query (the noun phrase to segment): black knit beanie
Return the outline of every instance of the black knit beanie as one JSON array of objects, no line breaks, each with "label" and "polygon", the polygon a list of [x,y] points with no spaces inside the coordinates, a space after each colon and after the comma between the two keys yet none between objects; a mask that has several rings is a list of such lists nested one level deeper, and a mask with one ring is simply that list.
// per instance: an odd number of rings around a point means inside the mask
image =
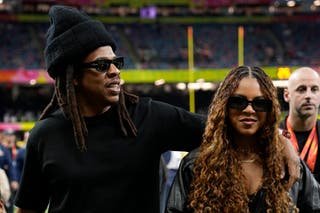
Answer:
[{"label": "black knit beanie", "polygon": [[55,5],[50,8],[49,12],[50,22],[50,26],[47,32],[46,37],[45,59],[48,72],[51,77],[54,78],[65,72],[67,65],[78,63],[81,60],[88,54],[99,47],[110,45],[115,52],[116,48],[116,45],[113,39],[102,23],[89,17],[88,15],[72,7],[67,6]]}]

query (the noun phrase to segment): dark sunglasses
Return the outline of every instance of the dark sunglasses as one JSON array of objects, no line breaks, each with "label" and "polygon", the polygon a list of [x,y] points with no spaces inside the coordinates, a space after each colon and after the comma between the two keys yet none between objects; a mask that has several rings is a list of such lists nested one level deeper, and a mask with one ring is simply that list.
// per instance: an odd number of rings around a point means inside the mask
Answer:
[{"label": "dark sunglasses", "polygon": [[252,107],[256,112],[270,112],[272,108],[272,101],[259,97],[254,98],[252,101],[246,100],[248,99],[242,96],[231,96],[228,100],[228,106],[229,108],[236,109],[240,111],[244,110],[250,103]]},{"label": "dark sunglasses", "polygon": [[114,64],[117,68],[118,69],[122,69],[124,65],[124,58],[122,57],[117,57],[111,60],[109,59],[98,59],[92,62],[87,63],[83,63],[82,66],[84,68],[93,68],[100,72],[107,72],[112,64]]}]

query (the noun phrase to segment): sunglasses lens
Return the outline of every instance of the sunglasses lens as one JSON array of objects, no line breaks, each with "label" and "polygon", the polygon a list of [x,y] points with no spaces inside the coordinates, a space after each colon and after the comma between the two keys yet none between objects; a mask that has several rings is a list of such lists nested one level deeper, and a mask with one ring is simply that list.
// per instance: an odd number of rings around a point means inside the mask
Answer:
[{"label": "sunglasses lens", "polygon": [[264,112],[266,112],[271,111],[272,106],[272,102],[268,100],[262,99],[255,99],[254,101],[253,99],[252,105],[255,111]]},{"label": "sunglasses lens", "polygon": [[245,109],[248,104],[248,102],[246,98],[242,97],[230,97],[228,101],[228,107],[231,108],[239,110],[241,110]]},{"label": "sunglasses lens", "polygon": [[112,60],[104,59],[99,59],[95,61],[88,63],[84,63],[83,66],[85,68],[93,68],[100,72],[107,72],[110,68],[111,63],[115,65],[118,69],[122,69],[124,65],[124,58],[122,57],[118,57]]},{"label": "sunglasses lens", "polygon": [[251,104],[253,109],[258,112],[267,112],[271,111],[272,106],[272,102],[269,100],[259,98],[252,101],[248,101],[245,97],[238,97],[234,96],[236,97],[230,97],[228,101],[228,107],[234,109],[240,110],[241,111],[245,109],[248,105],[250,102]]},{"label": "sunglasses lens", "polygon": [[96,66],[97,71],[104,72],[109,69],[111,63],[109,62],[111,61],[105,60],[101,60],[97,62],[97,68]]},{"label": "sunglasses lens", "polygon": [[112,63],[119,69],[122,69],[124,65],[124,61],[123,57],[119,57],[115,59],[114,59]]}]

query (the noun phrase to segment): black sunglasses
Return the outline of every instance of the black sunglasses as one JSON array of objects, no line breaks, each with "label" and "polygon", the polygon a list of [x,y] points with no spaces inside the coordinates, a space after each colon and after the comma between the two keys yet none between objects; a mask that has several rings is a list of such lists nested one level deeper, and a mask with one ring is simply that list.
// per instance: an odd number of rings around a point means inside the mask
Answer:
[{"label": "black sunglasses", "polygon": [[109,59],[98,59],[92,62],[87,63],[83,63],[82,66],[84,68],[93,68],[100,72],[107,72],[109,69],[111,64],[114,64],[117,68],[118,69],[122,69],[124,65],[124,58],[122,57],[117,57],[111,60]]},{"label": "black sunglasses", "polygon": [[255,111],[260,112],[270,112],[272,108],[272,101],[259,97],[254,98],[252,101],[246,100],[248,99],[242,96],[232,96],[228,99],[228,103],[227,105],[229,108],[236,109],[240,111],[244,110],[250,103],[252,107]]}]

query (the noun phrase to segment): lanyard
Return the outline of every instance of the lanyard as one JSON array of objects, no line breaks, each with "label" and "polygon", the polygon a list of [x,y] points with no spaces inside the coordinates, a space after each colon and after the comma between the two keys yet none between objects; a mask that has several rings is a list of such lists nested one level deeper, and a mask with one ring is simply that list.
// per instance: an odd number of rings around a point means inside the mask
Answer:
[{"label": "lanyard", "polygon": [[[318,139],[316,133],[316,124],[311,131],[305,144],[299,156],[302,159],[306,162],[310,170],[313,172],[315,168],[315,166],[318,150]],[[291,136],[290,140],[297,152],[299,153],[299,147],[297,139],[291,126],[289,123],[288,119],[287,118],[286,125],[288,130]]]}]

